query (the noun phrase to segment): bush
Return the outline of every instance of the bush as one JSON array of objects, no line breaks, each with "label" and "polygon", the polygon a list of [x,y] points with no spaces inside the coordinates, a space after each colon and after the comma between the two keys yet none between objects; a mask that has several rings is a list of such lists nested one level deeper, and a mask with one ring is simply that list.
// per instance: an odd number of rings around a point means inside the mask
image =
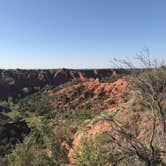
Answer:
[{"label": "bush", "polygon": [[75,164],[78,166],[101,166],[107,163],[111,163],[113,159],[112,160],[112,156],[109,151],[109,149],[108,151],[104,145],[103,141],[100,136],[95,139],[94,140],[89,138],[84,138],[82,141],[81,147],[77,149],[75,153],[74,152]]},{"label": "bush", "polygon": [[16,149],[10,154],[6,157],[7,162],[9,166],[25,166],[30,165],[28,166],[33,166],[37,165],[37,155],[35,151],[36,151],[35,147],[30,146],[25,144],[22,144],[18,145]]},{"label": "bush", "polygon": [[32,112],[36,113],[36,114],[41,116],[46,115],[50,112],[53,108],[49,102],[47,98],[41,97],[43,96],[33,95],[35,96],[31,96],[27,98],[24,98],[26,99],[20,101],[19,104],[22,114],[23,116],[26,113]]},{"label": "bush", "polygon": [[[0,159],[0,165],[9,166],[58,166],[62,164],[64,164],[68,162],[67,156],[67,152],[66,147],[62,145],[62,141],[64,140],[63,132],[61,136],[56,134],[56,136],[53,131],[51,126],[46,122],[38,129],[33,129],[33,130],[30,135],[29,135],[25,138],[23,143],[18,144],[15,149],[13,149],[11,153],[7,155],[2,159]],[[51,150],[51,156],[48,156],[47,150]]]},{"label": "bush", "polygon": [[123,77],[123,75],[124,75],[126,74],[122,74],[114,76],[106,77],[101,78],[100,82],[105,83],[112,83]]},{"label": "bush", "polygon": [[110,105],[116,104],[116,101],[113,99],[112,98],[109,102]]}]

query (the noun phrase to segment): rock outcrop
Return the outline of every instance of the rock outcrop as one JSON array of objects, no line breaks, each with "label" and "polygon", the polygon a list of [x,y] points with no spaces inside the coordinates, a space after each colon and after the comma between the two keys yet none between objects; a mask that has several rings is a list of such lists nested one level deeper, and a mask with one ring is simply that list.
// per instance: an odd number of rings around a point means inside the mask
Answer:
[{"label": "rock outcrop", "polygon": [[45,70],[23,70],[17,69],[15,70],[0,70],[0,99],[4,99],[17,93],[23,88],[28,87],[42,87],[48,84],[56,86],[70,81],[78,81],[92,78],[96,79],[96,78],[100,79],[104,77],[109,77],[116,74],[126,73],[128,71],[126,71],[119,69],[115,71],[116,70],[110,69],[101,69],[95,70],[91,69],[83,70],[65,69]]}]

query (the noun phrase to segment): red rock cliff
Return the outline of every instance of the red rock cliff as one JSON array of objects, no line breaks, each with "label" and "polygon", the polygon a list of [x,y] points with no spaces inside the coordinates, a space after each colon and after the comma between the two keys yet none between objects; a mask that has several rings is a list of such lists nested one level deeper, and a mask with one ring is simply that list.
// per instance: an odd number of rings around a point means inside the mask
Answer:
[{"label": "red rock cliff", "polygon": [[[65,69],[45,70],[22,70],[19,69],[15,70],[0,70],[0,98],[6,98],[16,93],[20,90],[25,87],[33,87],[35,86],[42,87],[47,84],[56,86],[65,83],[69,81],[78,81],[86,79],[95,78],[109,77],[115,74],[115,70],[109,69],[99,69],[95,70],[91,69],[83,70]],[[124,73],[124,70],[117,69],[116,72],[118,74]]]}]

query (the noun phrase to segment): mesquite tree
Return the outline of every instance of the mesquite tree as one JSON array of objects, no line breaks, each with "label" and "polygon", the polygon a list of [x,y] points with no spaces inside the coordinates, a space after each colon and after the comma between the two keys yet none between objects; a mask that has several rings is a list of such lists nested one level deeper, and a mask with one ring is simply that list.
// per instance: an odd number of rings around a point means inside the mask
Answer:
[{"label": "mesquite tree", "polygon": [[[132,84],[133,91],[136,96],[141,99],[141,101],[148,109],[152,113],[153,117],[151,129],[151,133],[148,142],[149,146],[144,146],[144,144],[132,136],[128,138],[130,131],[126,130],[123,126],[113,120],[117,125],[119,125],[120,132],[123,132],[130,146],[128,148],[116,140],[117,144],[121,149],[124,154],[129,157],[129,155],[134,154],[148,166],[166,165],[166,103],[166,70],[164,62],[159,62],[155,60],[151,60],[149,50],[145,49],[139,53],[136,58],[140,64],[139,68],[137,67],[127,60],[120,60],[114,59],[114,64],[121,66],[119,67],[124,67],[130,70],[132,74],[133,79]],[[159,122],[161,128],[162,134],[160,137],[162,137],[163,143],[162,147],[157,146],[154,142],[155,140],[157,129],[157,122]],[[119,158],[123,158],[122,156]]]}]

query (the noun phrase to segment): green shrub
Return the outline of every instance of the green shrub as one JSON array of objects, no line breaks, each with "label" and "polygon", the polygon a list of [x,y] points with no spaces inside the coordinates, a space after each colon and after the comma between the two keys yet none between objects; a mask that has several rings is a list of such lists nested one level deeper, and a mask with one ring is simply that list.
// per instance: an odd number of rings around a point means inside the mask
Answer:
[{"label": "green shrub", "polygon": [[[67,136],[62,131],[62,135],[59,135],[57,131],[56,130],[56,134],[54,133],[52,129],[53,129],[51,125],[44,121],[42,126],[39,128],[34,128],[30,135],[29,135],[25,138],[23,143],[18,144],[15,149],[13,149],[11,153],[7,155],[2,159],[0,159],[0,165],[6,164],[3,166],[58,166],[62,164],[64,164],[68,162],[67,155],[67,150],[64,145],[63,147],[62,144],[63,140],[64,141]],[[47,152],[48,148],[50,150],[52,155],[48,156]]]},{"label": "green shrub", "polygon": [[88,90],[84,92],[85,99],[86,98],[90,98],[94,96],[94,95],[93,91]]},{"label": "green shrub", "polygon": [[50,112],[53,108],[49,102],[47,98],[41,97],[43,96],[33,95],[35,96],[31,96],[25,99],[20,101],[19,103],[20,109],[22,113],[23,116],[25,113],[32,112],[36,113],[36,114],[41,116],[46,115]]},{"label": "green shrub", "polygon": [[112,98],[109,102],[109,104],[113,105],[114,104],[117,102],[113,99]]},{"label": "green shrub", "polygon": [[94,140],[89,138],[84,138],[82,141],[82,146],[75,151],[74,156],[75,160],[75,164],[78,166],[102,166],[107,163],[111,163],[113,159],[111,154],[110,154],[109,150],[106,149],[106,147],[104,147],[104,144],[101,138],[102,137],[98,137]]},{"label": "green shrub", "polygon": [[100,78],[102,79],[100,81],[103,83],[112,83],[123,77],[123,75],[124,75],[126,74],[121,74],[119,75],[107,77]]}]

